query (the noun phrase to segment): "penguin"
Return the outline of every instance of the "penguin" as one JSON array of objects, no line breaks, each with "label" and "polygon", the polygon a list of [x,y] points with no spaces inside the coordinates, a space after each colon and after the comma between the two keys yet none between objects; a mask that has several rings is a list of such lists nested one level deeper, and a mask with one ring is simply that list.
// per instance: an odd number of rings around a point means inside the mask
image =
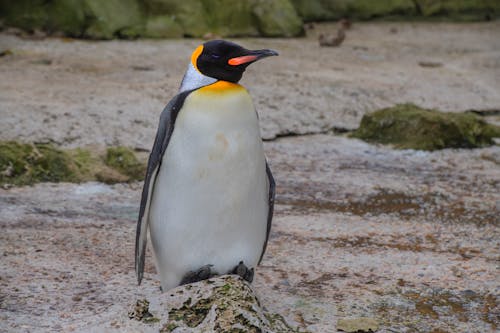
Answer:
[{"label": "penguin", "polygon": [[248,282],[252,282],[255,268],[262,260],[268,242],[273,214],[275,191],[275,183],[264,153],[257,113],[247,90],[238,83],[247,67],[251,64],[266,57],[279,55],[274,49],[248,50],[237,44],[223,40],[211,40],[195,48],[177,94],[167,105],[161,114],[155,140],[149,158],[142,194],[136,232],[135,255],[135,269],[139,286],[143,277],[148,229],[150,235],[157,269],[161,282],[161,290],[165,291],[180,285],[199,281],[221,274],[238,274]]}]

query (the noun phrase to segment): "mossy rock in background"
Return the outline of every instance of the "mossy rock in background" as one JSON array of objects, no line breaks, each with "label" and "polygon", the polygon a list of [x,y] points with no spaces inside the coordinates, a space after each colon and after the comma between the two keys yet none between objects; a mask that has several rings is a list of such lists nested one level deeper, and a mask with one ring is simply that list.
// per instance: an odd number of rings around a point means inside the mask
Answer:
[{"label": "mossy rock in background", "polygon": [[80,37],[83,35],[86,25],[87,16],[85,12],[84,2],[80,0],[54,0],[50,2],[46,6],[48,20],[45,24],[45,27],[48,32],[55,32],[60,31],[65,33],[66,35],[74,37]]},{"label": "mossy rock in background", "polygon": [[132,38],[141,37],[166,38],[186,36],[191,37],[202,37],[209,33],[223,37],[250,36],[298,36],[302,31],[302,21],[288,0],[243,0],[239,1],[227,0],[103,0],[22,0],[16,1],[0,0],[0,18],[4,20],[5,25],[19,27],[26,30],[42,29],[50,33],[60,32],[73,37],[85,37],[95,39],[109,39],[117,37]]},{"label": "mossy rock in background", "polygon": [[140,180],[144,177],[146,167],[145,163],[138,160],[135,154],[131,149],[124,147],[110,147],[104,155],[100,150],[79,148],[71,150],[65,150],[59,149],[49,144],[28,144],[11,141],[5,142],[0,142],[0,185],[8,184],[15,185],[30,185],[41,182],[79,182],[96,180],[108,183],[126,182]]},{"label": "mossy rock in background", "polygon": [[392,144],[397,148],[406,149],[433,150],[448,148],[473,148],[486,146],[494,144],[493,137],[500,137],[500,127],[487,123],[478,116],[472,113],[446,113],[435,110],[424,109],[411,104],[404,104],[380,110],[364,115],[359,128],[351,136],[367,141],[388,144]]},{"label": "mossy rock in background", "polygon": [[364,20],[368,19],[384,17],[397,17],[401,19],[406,17],[427,19],[433,17],[446,20],[467,21],[473,20],[477,21],[494,19],[500,17],[500,1],[496,0],[381,0],[377,1],[369,0],[291,0],[301,18],[305,21],[316,21],[335,20],[344,17]]},{"label": "mossy rock in background", "polygon": [[272,0],[274,1],[258,0],[254,6],[252,12],[256,18],[258,30],[262,36],[271,37],[276,37],[280,36],[289,37],[300,35],[304,33],[302,21],[292,4],[287,0]]},{"label": "mossy rock in background", "polygon": [[128,180],[138,180],[143,178],[145,174],[145,164],[139,161],[133,151],[126,147],[121,146],[117,147],[111,147],[107,149],[105,160],[105,164],[110,167],[118,171],[129,178]]},{"label": "mossy rock in background", "polygon": [[500,17],[500,1],[496,0],[415,0],[418,12],[425,17],[445,17],[449,19],[463,21],[489,20]]},{"label": "mossy rock in background", "polygon": [[259,31],[252,13],[252,9],[253,5],[252,1],[247,0],[243,1],[221,0],[202,0],[205,11],[209,31],[207,31],[219,36],[229,36],[233,37],[246,36],[259,36]]},{"label": "mossy rock in background", "polygon": [[239,1],[227,0],[188,0],[179,2],[174,0],[144,0],[146,9],[149,15],[167,15],[173,18],[175,23],[182,27],[185,36],[194,37],[202,37],[208,33],[225,37],[254,36],[298,36],[302,31],[302,21],[291,4],[288,0],[273,0],[269,1],[253,0],[243,0]]},{"label": "mossy rock in background", "polygon": [[111,39],[119,34],[121,30],[130,29],[130,27],[144,26],[145,17],[141,10],[137,0],[84,0],[84,8],[86,15],[87,25],[84,33],[85,37],[100,39]]},{"label": "mossy rock in background", "polygon": [[376,1],[368,0],[291,0],[301,18],[305,21],[317,21],[334,20],[345,17],[364,20],[386,16],[403,15],[412,16],[416,14],[416,7],[413,0],[380,0]]},{"label": "mossy rock in background", "polygon": [[18,0],[14,1],[10,0],[0,0],[0,16],[6,26],[14,26],[29,31],[36,29],[44,29],[48,20],[48,15],[45,0]]},{"label": "mossy rock in background", "polygon": [[41,182],[77,181],[79,178],[79,171],[77,166],[67,152],[57,149],[50,145],[46,144],[25,144],[14,142],[0,142],[0,184],[7,183],[17,185],[23,185]]},{"label": "mossy rock in background", "polygon": [[197,37],[202,36],[209,31],[209,27],[206,13],[201,0],[184,0],[180,1],[176,0],[141,0],[144,4],[146,11],[149,16],[169,16],[173,18],[174,22],[182,28],[183,35],[193,37]]},{"label": "mossy rock in background", "polygon": [[151,38],[178,38],[183,37],[183,30],[181,26],[175,21],[175,16],[165,15],[161,16],[148,16],[146,24],[144,33],[141,35]]},{"label": "mossy rock in background", "polygon": [[311,21],[336,20],[343,17],[365,20],[377,18],[413,18],[457,20],[488,20],[500,17],[500,0],[298,0],[149,0],[0,0],[0,18],[6,26],[18,27],[28,31],[41,29],[51,33],[60,32],[73,37],[84,37],[96,39],[109,39],[117,37],[131,38],[142,37],[164,38],[184,36],[193,37],[204,37],[208,32],[223,37],[248,36],[297,36],[303,33],[302,20]]}]

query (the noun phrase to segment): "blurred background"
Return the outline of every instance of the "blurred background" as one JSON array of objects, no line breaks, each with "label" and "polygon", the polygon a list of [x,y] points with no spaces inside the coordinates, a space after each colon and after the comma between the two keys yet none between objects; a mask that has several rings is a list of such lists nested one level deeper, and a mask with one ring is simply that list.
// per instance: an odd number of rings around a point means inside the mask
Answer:
[{"label": "blurred background", "polygon": [[148,258],[144,285],[136,286],[133,264],[135,226],[146,163],[162,109],[177,92],[194,48],[208,39],[225,38],[251,49],[271,48],[281,54],[249,67],[240,83],[250,91],[258,112],[266,154],[277,183],[276,211],[269,247],[252,285],[266,310],[283,317],[291,326],[305,332],[496,332],[500,324],[500,284],[498,269],[500,246],[500,0],[245,0],[237,1],[215,0],[0,0],[0,255],[0,332],[44,331],[145,331],[159,328],[129,321],[127,310],[139,298],[156,299],[159,286],[152,258]]},{"label": "blurred background", "polygon": [[211,34],[226,37],[256,36],[273,37],[293,37],[304,35],[303,22],[330,21],[345,18],[360,20],[384,20],[485,21],[495,20],[500,14],[500,4],[494,0],[382,0],[376,1],[354,0],[275,0],[268,1],[252,0],[235,1],[225,0],[109,0],[105,1],[89,0],[82,1],[68,0],[22,0],[16,1],[2,0],[0,4],[1,16],[5,25],[17,27],[28,31],[41,30],[48,34],[52,34],[99,39],[148,37],[158,38],[201,37]]}]

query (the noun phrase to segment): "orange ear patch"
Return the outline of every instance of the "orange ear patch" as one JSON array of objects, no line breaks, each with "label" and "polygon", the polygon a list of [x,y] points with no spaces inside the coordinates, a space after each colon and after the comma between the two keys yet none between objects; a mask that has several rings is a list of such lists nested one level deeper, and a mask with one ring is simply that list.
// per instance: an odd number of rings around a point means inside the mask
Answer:
[{"label": "orange ear patch", "polygon": [[232,58],[228,60],[228,64],[234,66],[246,63],[251,62],[257,59],[257,56],[253,55],[245,55],[247,56],[243,56]]},{"label": "orange ear patch", "polygon": [[198,67],[197,66],[197,60],[200,54],[202,53],[203,49],[203,45],[199,45],[192,54],[191,58],[191,62],[195,69],[199,71]]}]

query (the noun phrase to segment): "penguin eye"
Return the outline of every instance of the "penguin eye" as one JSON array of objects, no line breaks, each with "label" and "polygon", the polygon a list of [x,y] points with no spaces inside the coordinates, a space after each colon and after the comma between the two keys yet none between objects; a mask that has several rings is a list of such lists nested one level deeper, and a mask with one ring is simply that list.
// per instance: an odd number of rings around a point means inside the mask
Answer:
[{"label": "penguin eye", "polygon": [[217,54],[211,54],[211,57],[215,59],[219,59],[221,56]]}]

